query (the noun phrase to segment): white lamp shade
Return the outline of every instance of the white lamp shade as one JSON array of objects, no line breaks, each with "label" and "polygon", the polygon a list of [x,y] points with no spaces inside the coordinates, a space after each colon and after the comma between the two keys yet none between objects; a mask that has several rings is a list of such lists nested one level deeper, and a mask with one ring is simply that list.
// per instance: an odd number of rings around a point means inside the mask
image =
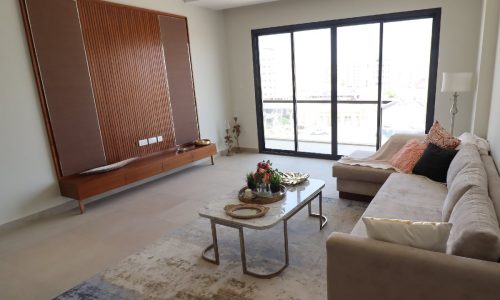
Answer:
[{"label": "white lamp shade", "polygon": [[465,92],[471,90],[472,80],[472,73],[465,72],[457,73],[452,73],[444,72],[443,75],[442,88],[442,92]]}]

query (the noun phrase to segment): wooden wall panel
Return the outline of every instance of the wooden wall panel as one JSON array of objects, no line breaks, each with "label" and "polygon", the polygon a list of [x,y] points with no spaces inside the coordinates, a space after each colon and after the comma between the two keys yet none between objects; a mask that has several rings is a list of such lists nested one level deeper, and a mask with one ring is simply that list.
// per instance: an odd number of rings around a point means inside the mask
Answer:
[{"label": "wooden wall panel", "polygon": [[77,173],[106,164],[105,156],[99,128],[98,120],[85,53],[76,4],[72,1],[62,0],[45,1],[41,0],[27,0],[21,2],[24,15],[26,19],[27,32],[33,60],[43,110],[46,118],[54,159],[58,167],[58,177]]},{"label": "wooden wall panel", "polygon": [[170,98],[173,114],[176,142],[180,144],[188,143],[193,141],[199,137],[199,133],[196,104],[191,64],[187,24],[187,19],[168,16],[159,16],[164,51],[170,92]]},{"label": "wooden wall panel", "polygon": [[[133,8],[92,0],[77,0],[90,71],[107,161],[111,163],[137,156],[142,156],[175,147],[172,112],[169,101],[166,69],[157,14]],[[143,147],[138,147],[138,140],[160,135],[163,136],[163,142]]]}]

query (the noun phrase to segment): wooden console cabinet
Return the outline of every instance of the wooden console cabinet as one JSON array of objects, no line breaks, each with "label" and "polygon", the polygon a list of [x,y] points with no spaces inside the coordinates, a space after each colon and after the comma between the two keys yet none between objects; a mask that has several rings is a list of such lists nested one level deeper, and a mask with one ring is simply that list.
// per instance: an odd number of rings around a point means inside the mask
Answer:
[{"label": "wooden console cabinet", "polygon": [[167,151],[155,154],[135,161],[119,169],[105,173],[90,175],[74,175],[63,178],[60,181],[61,194],[79,201],[81,212],[85,210],[83,201],[88,198],[138,181],[152,176],[160,174],[199,160],[210,157],[214,164],[213,157],[217,152],[216,146],[213,144],[207,146],[197,147],[195,149],[184,152]]},{"label": "wooden console cabinet", "polygon": [[[98,0],[19,0],[21,6],[32,63],[55,167],[62,195],[79,200],[81,211],[85,211],[82,200],[179,167],[200,159],[211,157],[217,153],[215,145],[200,147],[184,153],[176,153],[177,146],[192,142],[200,137],[194,84],[192,71],[187,17]],[[136,157],[140,158],[120,169],[106,173],[90,175],[79,175],[84,171]]]}]

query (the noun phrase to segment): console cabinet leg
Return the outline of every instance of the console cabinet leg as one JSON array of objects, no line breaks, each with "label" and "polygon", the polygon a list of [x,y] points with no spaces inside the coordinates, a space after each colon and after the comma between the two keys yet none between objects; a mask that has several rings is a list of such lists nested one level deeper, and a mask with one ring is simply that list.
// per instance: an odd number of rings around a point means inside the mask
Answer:
[{"label": "console cabinet leg", "polygon": [[85,212],[85,208],[83,200],[78,200],[79,204],[79,206],[81,214],[84,214]]},{"label": "console cabinet leg", "polygon": [[214,158],[212,154],[211,157],[211,165],[214,165]]}]

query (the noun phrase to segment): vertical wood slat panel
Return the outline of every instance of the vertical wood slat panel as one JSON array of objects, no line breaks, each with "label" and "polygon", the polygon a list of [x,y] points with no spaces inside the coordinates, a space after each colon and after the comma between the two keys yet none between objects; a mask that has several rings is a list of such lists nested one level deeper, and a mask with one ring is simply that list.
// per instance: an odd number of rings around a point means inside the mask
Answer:
[{"label": "vertical wood slat panel", "polygon": [[[92,0],[78,0],[78,7],[93,86],[104,146],[108,164],[136,156],[142,156],[175,147],[175,141],[172,112],[169,100],[166,70],[157,15],[146,11],[123,7]],[[163,142],[143,147],[138,147],[138,140],[159,135],[163,136]]]}]

